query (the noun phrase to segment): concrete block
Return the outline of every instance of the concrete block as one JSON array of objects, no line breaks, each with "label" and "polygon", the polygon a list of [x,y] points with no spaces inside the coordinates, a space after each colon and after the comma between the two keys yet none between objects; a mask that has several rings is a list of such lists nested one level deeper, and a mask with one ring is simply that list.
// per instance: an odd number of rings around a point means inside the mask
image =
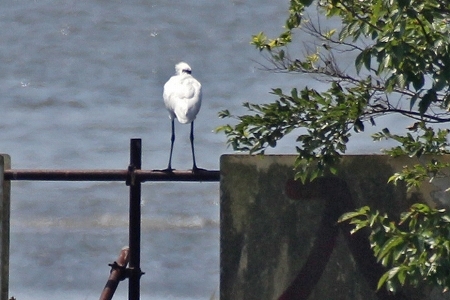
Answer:
[{"label": "concrete block", "polygon": [[276,299],[283,300],[302,299],[306,300],[341,299],[441,299],[441,295],[427,290],[407,292],[392,297],[383,289],[375,293],[377,282],[384,270],[375,260],[367,240],[367,232],[351,235],[349,225],[336,225],[337,218],[343,213],[367,205],[397,217],[400,212],[406,210],[412,203],[421,202],[440,206],[450,202],[443,190],[448,187],[445,180],[437,180],[423,186],[421,190],[408,193],[404,185],[386,184],[389,177],[408,163],[418,162],[408,158],[395,159],[384,155],[345,156],[339,168],[339,176],[316,179],[313,183],[305,185],[293,180],[295,172],[293,168],[295,156],[286,155],[253,156],[245,155],[223,155],[221,159],[221,209],[220,213],[221,225],[221,248],[220,300],[254,300]]}]

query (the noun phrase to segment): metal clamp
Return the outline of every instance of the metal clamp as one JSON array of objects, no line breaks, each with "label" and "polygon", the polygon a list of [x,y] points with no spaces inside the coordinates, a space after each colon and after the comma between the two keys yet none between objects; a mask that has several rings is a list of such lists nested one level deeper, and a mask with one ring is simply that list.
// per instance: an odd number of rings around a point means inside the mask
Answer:
[{"label": "metal clamp", "polygon": [[124,280],[128,277],[127,270],[126,266],[119,265],[115,260],[112,264],[108,264],[111,268],[110,274],[111,273],[116,270],[120,271],[119,272],[119,278],[118,276],[119,281],[123,281]]},{"label": "metal clamp", "polygon": [[128,277],[128,278],[132,276],[133,275],[138,275],[140,277],[145,274],[145,272],[141,272],[143,271],[139,268],[140,269],[132,268],[128,268],[126,269],[127,273],[126,277]]}]

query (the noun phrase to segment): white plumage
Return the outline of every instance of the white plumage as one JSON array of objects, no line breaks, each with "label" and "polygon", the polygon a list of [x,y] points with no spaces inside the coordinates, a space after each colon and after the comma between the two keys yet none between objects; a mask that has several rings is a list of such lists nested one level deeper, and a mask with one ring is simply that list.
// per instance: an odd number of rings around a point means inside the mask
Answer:
[{"label": "white plumage", "polygon": [[165,105],[168,111],[172,124],[172,128],[171,147],[169,161],[167,170],[172,171],[171,161],[175,136],[174,123],[175,117],[180,123],[184,124],[191,123],[191,129],[190,138],[193,161],[193,171],[198,170],[195,159],[194,148],[194,137],[193,133],[194,129],[194,121],[201,107],[202,93],[202,88],[200,82],[195,79],[191,74],[192,71],[190,66],[186,63],[180,61],[175,67],[176,74],[169,79],[164,86],[163,97]]},{"label": "white plumage", "polygon": [[194,120],[200,109],[202,97],[202,90],[200,82],[195,79],[191,74],[191,68],[187,63],[181,62],[175,66],[176,74],[169,79],[164,86],[163,98],[166,107],[169,112],[169,117],[172,119],[177,118],[178,121],[183,124],[189,123]]}]

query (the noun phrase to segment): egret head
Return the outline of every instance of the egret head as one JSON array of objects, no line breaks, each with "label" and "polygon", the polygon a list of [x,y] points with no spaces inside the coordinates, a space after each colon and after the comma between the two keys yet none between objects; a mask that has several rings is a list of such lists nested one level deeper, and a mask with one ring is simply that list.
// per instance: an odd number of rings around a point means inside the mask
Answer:
[{"label": "egret head", "polygon": [[184,62],[179,62],[181,63],[176,64],[175,68],[176,72],[177,75],[181,75],[182,73],[191,74],[191,68],[188,64]]}]

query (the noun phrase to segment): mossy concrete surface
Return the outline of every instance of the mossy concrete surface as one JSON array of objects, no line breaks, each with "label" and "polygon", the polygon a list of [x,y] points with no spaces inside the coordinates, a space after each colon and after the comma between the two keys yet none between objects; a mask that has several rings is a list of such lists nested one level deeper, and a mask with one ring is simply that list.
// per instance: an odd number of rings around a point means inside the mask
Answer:
[{"label": "mossy concrete surface", "polygon": [[441,299],[441,295],[431,296],[429,291],[414,291],[391,296],[385,290],[375,291],[377,282],[384,270],[375,260],[368,244],[366,232],[355,235],[349,235],[350,226],[336,224],[337,218],[343,213],[365,205],[396,216],[415,202],[425,202],[433,206],[441,206],[450,202],[443,190],[448,187],[442,179],[425,184],[421,190],[407,193],[404,185],[387,184],[388,178],[405,165],[418,162],[408,158],[393,158],[381,155],[359,156],[344,156],[339,169],[338,176],[319,179],[310,184],[304,185],[294,180],[294,167],[295,156],[287,155],[254,156],[244,155],[223,155],[221,159],[221,276],[220,296],[222,300],[278,299],[282,300],[299,299],[355,299]]}]

